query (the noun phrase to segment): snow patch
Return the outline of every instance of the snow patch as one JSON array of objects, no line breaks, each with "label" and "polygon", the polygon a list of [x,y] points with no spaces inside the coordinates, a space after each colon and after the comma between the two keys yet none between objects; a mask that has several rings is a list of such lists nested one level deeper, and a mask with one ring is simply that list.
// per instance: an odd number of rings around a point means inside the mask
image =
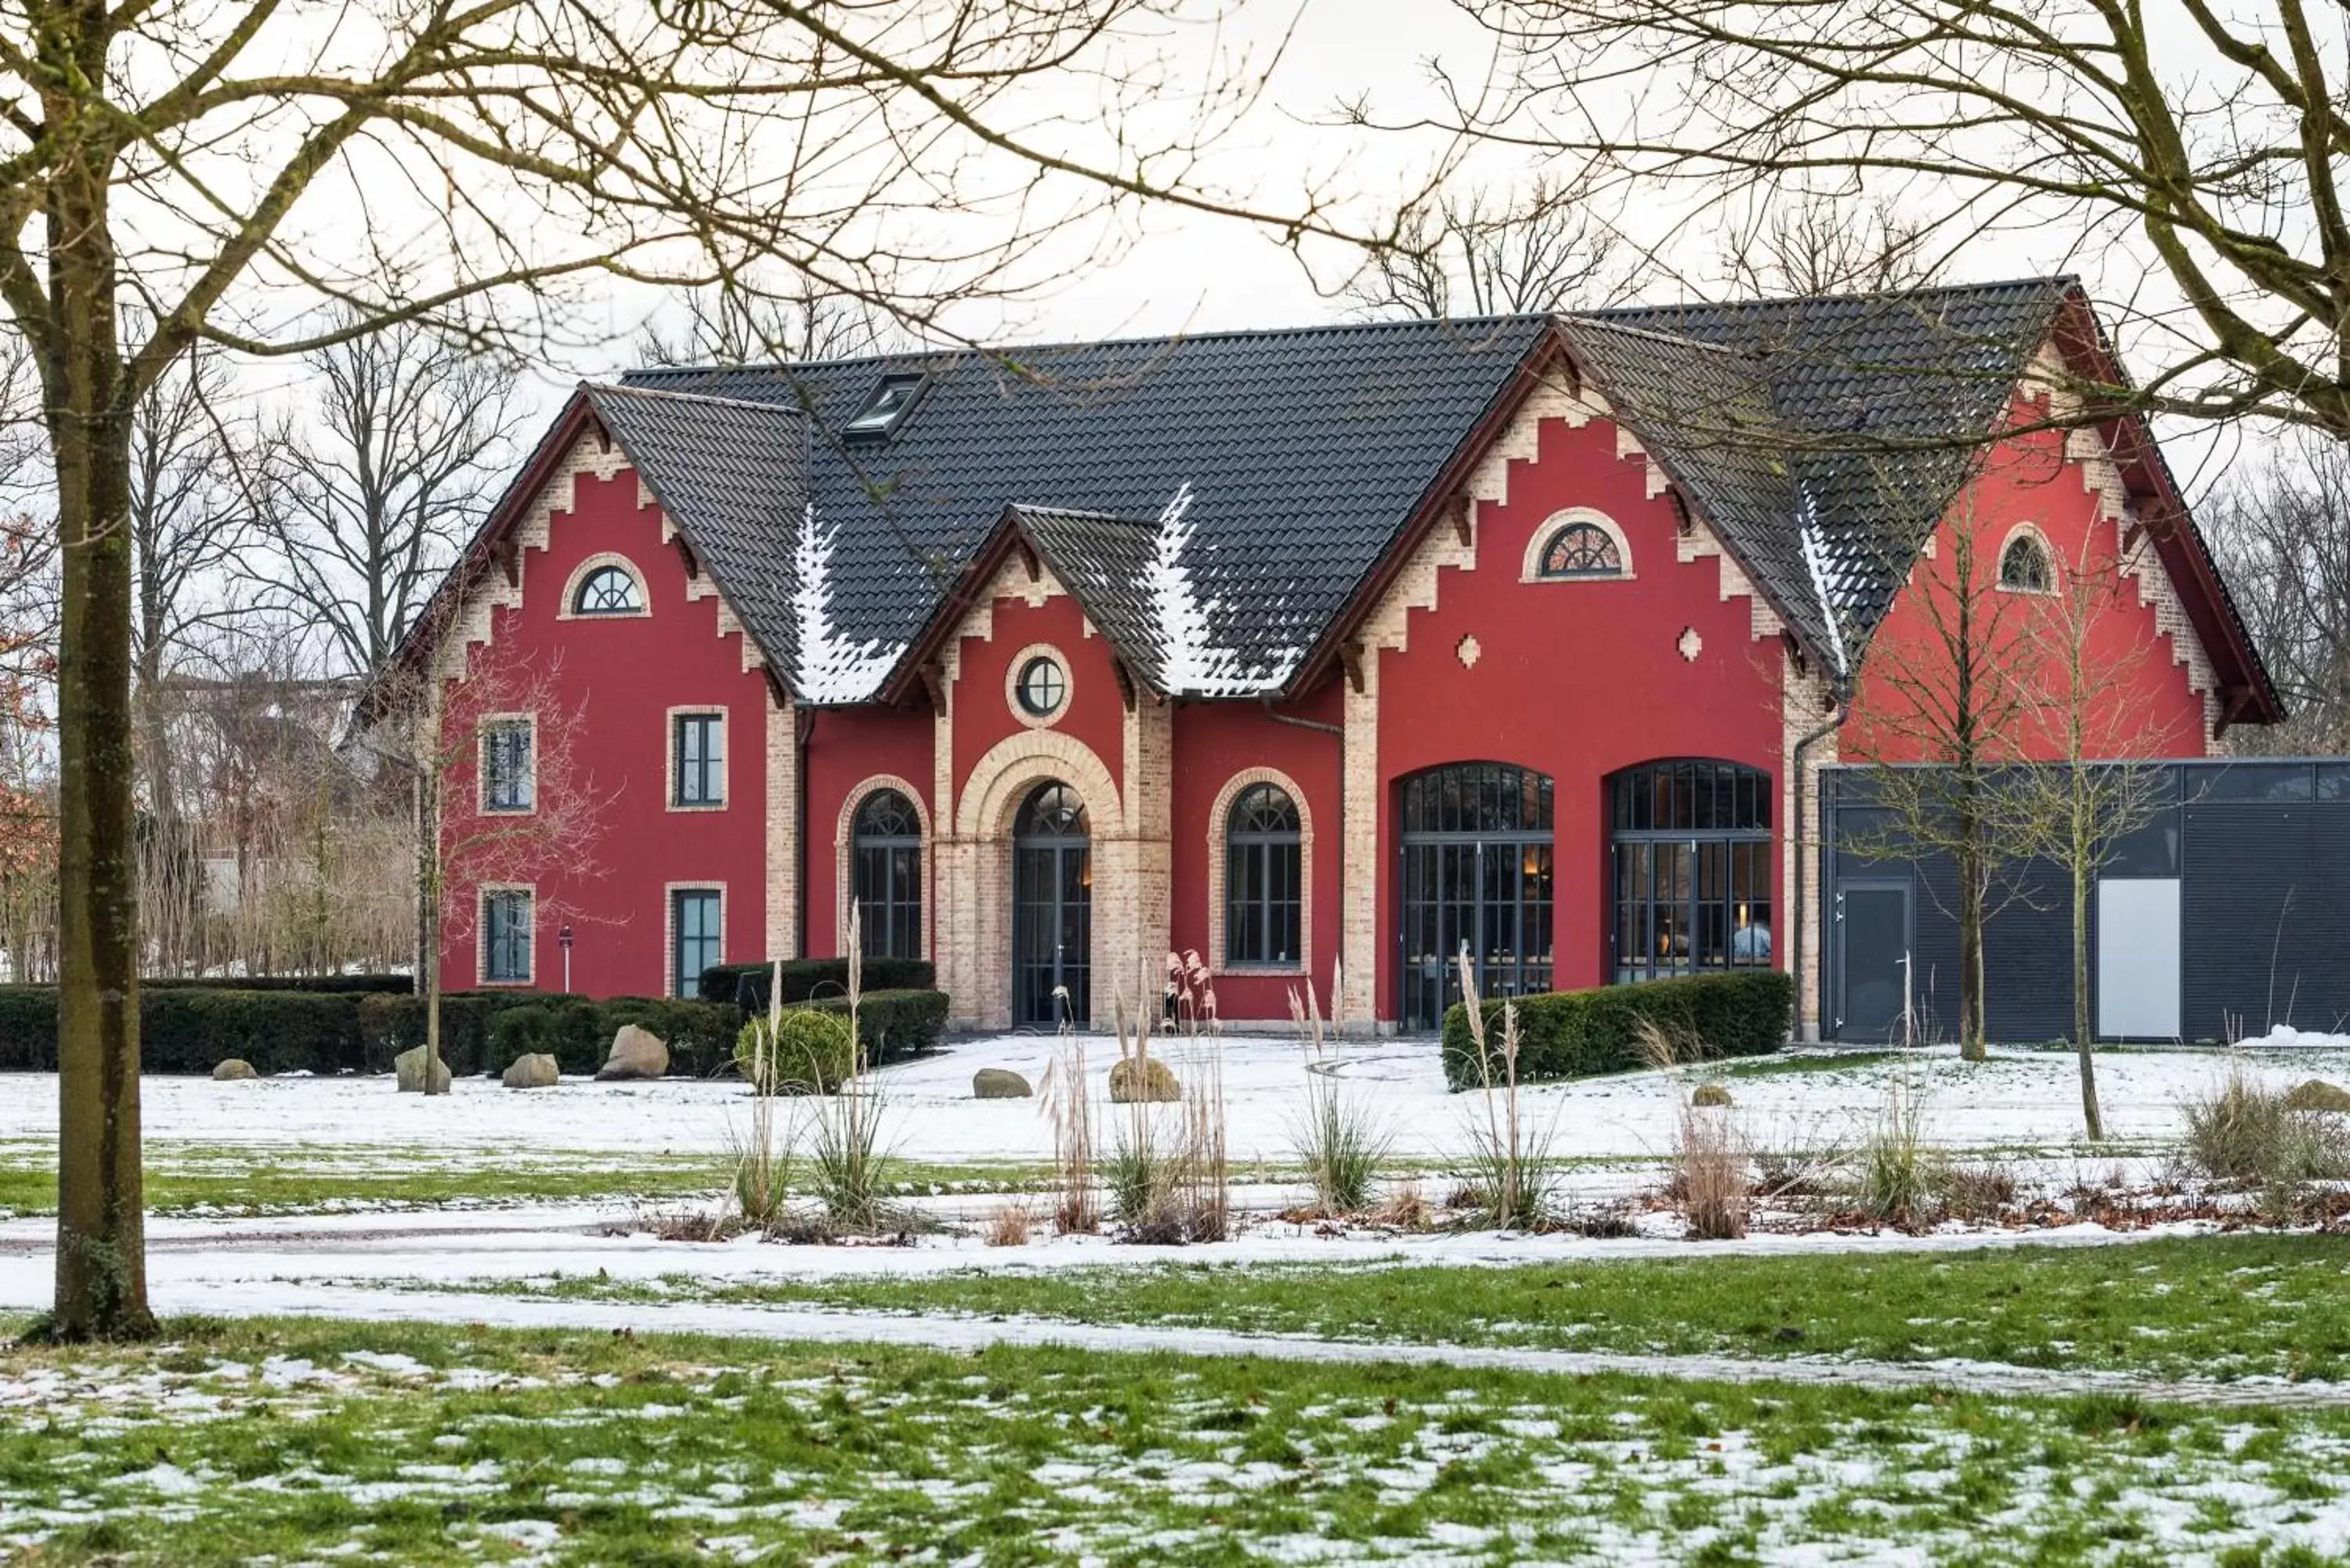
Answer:
[{"label": "snow patch", "polygon": [[850,703],[868,701],[904,651],[904,642],[886,644],[875,639],[858,643],[842,637],[833,622],[831,566],[838,529],[820,526],[813,503],[807,506],[795,547],[795,577],[791,600],[799,639],[795,683],[803,698],[811,702]]},{"label": "snow patch", "polygon": [[1187,518],[1194,496],[1191,484],[1185,481],[1159,515],[1153,555],[1144,576],[1161,650],[1163,684],[1170,694],[1216,697],[1249,696],[1276,686],[1287,678],[1300,651],[1287,649],[1270,665],[1252,665],[1235,649],[1218,643],[1210,618],[1224,607],[1222,601],[1201,598],[1185,558],[1195,529]]},{"label": "snow patch", "polygon": [[1803,491],[1803,515],[1799,531],[1802,553],[1816,595],[1830,639],[1830,651],[1839,674],[1849,674],[1849,667],[1841,630],[1841,623],[1829,589],[1829,570],[1818,522],[1816,502],[1808,490]]}]

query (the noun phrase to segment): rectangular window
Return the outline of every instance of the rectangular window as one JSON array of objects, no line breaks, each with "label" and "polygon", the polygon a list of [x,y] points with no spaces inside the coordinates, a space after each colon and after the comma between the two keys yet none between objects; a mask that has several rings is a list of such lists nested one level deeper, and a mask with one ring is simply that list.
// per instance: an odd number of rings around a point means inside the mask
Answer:
[{"label": "rectangular window", "polygon": [[674,761],[672,804],[679,806],[713,806],[724,804],[723,714],[715,712],[677,714],[673,721],[672,750]]},{"label": "rectangular window", "polygon": [[526,890],[503,889],[485,892],[483,896],[483,980],[488,983],[528,983],[532,978],[532,939],[534,895]]},{"label": "rectangular window", "polygon": [[481,732],[482,809],[485,812],[525,813],[533,809],[535,797],[534,727],[528,719],[509,719],[486,722]]},{"label": "rectangular window", "polygon": [[721,933],[722,894],[716,889],[681,889],[671,892],[672,967],[672,996],[688,997],[697,994],[698,981],[703,971],[723,961]]}]

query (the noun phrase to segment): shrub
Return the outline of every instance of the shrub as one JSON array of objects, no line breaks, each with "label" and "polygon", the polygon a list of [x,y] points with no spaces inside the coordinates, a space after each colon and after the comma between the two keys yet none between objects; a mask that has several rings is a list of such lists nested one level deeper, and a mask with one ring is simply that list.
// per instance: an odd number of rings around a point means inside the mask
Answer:
[{"label": "shrub", "polygon": [[[1711,1057],[1769,1054],[1786,1044],[1795,994],[1792,978],[1777,971],[1756,971],[1689,977],[1514,998],[1521,1039],[1515,1076],[1522,1084],[1628,1070],[1644,1065],[1642,1023],[1679,1032],[1701,1041]],[[1481,1072],[1475,1039],[1464,1006],[1457,1004],[1444,1017],[1443,1056],[1448,1085],[1456,1091],[1503,1077],[1500,1063],[1488,1060]],[[1483,1033],[1489,1041],[1498,1038],[1502,1001],[1482,1003]]]},{"label": "shrub", "polygon": [[564,1054],[558,1049],[563,1032],[552,1008],[535,1002],[498,1011],[487,1024],[487,1051],[484,1065],[484,1073],[503,1074],[519,1056],[533,1054],[555,1054],[560,1066]]},{"label": "shrub", "polygon": [[[765,1094],[833,1093],[855,1075],[855,1044],[846,1019],[820,1010],[787,1007],[774,1019],[772,1037],[770,1019],[763,1015],[747,1021],[738,1032],[734,1060],[738,1071]],[[756,1064],[763,1046],[765,1050],[766,1079],[762,1083]]]},{"label": "shrub", "polygon": [[2237,1064],[2216,1090],[2182,1099],[2180,1107],[2187,1129],[2187,1153],[2195,1165],[2210,1177],[2287,1187],[2307,1181],[2337,1178],[2350,1172],[2350,1131],[2334,1113],[2298,1109],[2289,1105],[2290,1094],[2258,1082]]},{"label": "shrub", "polygon": [[[950,1002],[945,993],[932,990],[897,989],[866,991],[858,1008],[859,1041],[868,1067],[882,1065],[936,1049],[942,1036]],[[845,997],[825,997],[802,1004],[806,1010],[846,1018],[848,1010]]]},{"label": "shrub", "polygon": [[1746,1141],[1730,1115],[1715,1109],[1686,1107],[1680,1110],[1674,1186],[1692,1240],[1735,1240],[1747,1235],[1752,1192],[1749,1179],[1750,1153]]},{"label": "shrub", "polygon": [[[699,978],[698,992],[701,1000],[737,1005],[747,1014],[766,1012],[775,968],[774,963],[729,963],[706,968]],[[848,985],[847,958],[791,960],[781,964],[785,1006],[815,1000],[845,998]],[[867,997],[885,990],[933,990],[936,984],[935,965],[922,960],[868,957],[862,961],[862,984]]]},{"label": "shrub", "polygon": [[167,990],[210,989],[265,992],[295,992],[317,994],[413,994],[413,977],[404,973],[389,974],[330,974],[312,976],[224,976],[156,977],[141,980],[142,989]]},{"label": "shrub", "polygon": [[1317,1210],[1328,1216],[1353,1215],[1368,1209],[1377,1175],[1388,1152],[1391,1141],[1369,1111],[1328,1074],[1308,1073],[1306,1106],[1293,1133],[1293,1150],[1315,1192]]},{"label": "shrub", "polygon": [[1941,1176],[1935,1158],[1924,1137],[1924,1095],[1921,1085],[1896,1081],[1888,1085],[1878,1120],[1860,1147],[1854,1200],[1864,1214],[1882,1223],[1908,1227],[1924,1223],[1932,1210]]}]

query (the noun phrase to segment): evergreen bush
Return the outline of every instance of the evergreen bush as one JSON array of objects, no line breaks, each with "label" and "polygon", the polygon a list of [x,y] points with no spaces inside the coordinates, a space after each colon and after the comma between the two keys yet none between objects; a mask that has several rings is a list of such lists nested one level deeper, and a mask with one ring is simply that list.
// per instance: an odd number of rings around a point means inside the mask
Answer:
[{"label": "evergreen bush", "polygon": [[[1643,1021],[1683,1031],[1703,1044],[1710,1056],[1729,1057],[1769,1054],[1785,1044],[1791,1029],[1794,993],[1793,978],[1778,971],[1752,970],[1513,998],[1522,1037],[1516,1075],[1521,1083],[1571,1078],[1634,1069],[1644,1065],[1640,1027]],[[1456,1003],[1445,1016],[1442,1052],[1447,1085],[1455,1091],[1479,1085],[1481,1077],[1465,1008]],[[1489,1041],[1498,1039],[1503,1001],[1483,1003]],[[1498,1061],[1490,1068],[1496,1082],[1503,1075]]]}]

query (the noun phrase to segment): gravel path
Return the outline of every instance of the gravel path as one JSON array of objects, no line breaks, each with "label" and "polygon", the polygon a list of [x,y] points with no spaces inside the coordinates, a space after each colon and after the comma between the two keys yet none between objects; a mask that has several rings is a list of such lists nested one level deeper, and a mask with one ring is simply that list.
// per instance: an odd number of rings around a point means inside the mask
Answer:
[{"label": "gravel path", "polygon": [[1054,1320],[817,1310],[699,1303],[660,1305],[256,1282],[184,1286],[174,1292],[168,1311],[227,1315],[295,1315],[376,1322],[402,1319],[457,1324],[684,1334],[822,1344],[882,1344],[971,1352],[995,1345],[1056,1346],[1107,1353],[1253,1357],[1345,1366],[1397,1362],[1578,1376],[1614,1375],[1747,1384],[1773,1382],[2032,1397],[2133,1397],[2147,1402],[2233,1407],[2350,1407],[2350,1384],[2149,1379],[2125,1373],[2075,1372],[1954,1361],[1908,1363],[1803,1357],[1766,1359],[1718,1355],[1654,1355],[1513,1347],[1356,1342],[1201,1328],[1089,1324]]}]

